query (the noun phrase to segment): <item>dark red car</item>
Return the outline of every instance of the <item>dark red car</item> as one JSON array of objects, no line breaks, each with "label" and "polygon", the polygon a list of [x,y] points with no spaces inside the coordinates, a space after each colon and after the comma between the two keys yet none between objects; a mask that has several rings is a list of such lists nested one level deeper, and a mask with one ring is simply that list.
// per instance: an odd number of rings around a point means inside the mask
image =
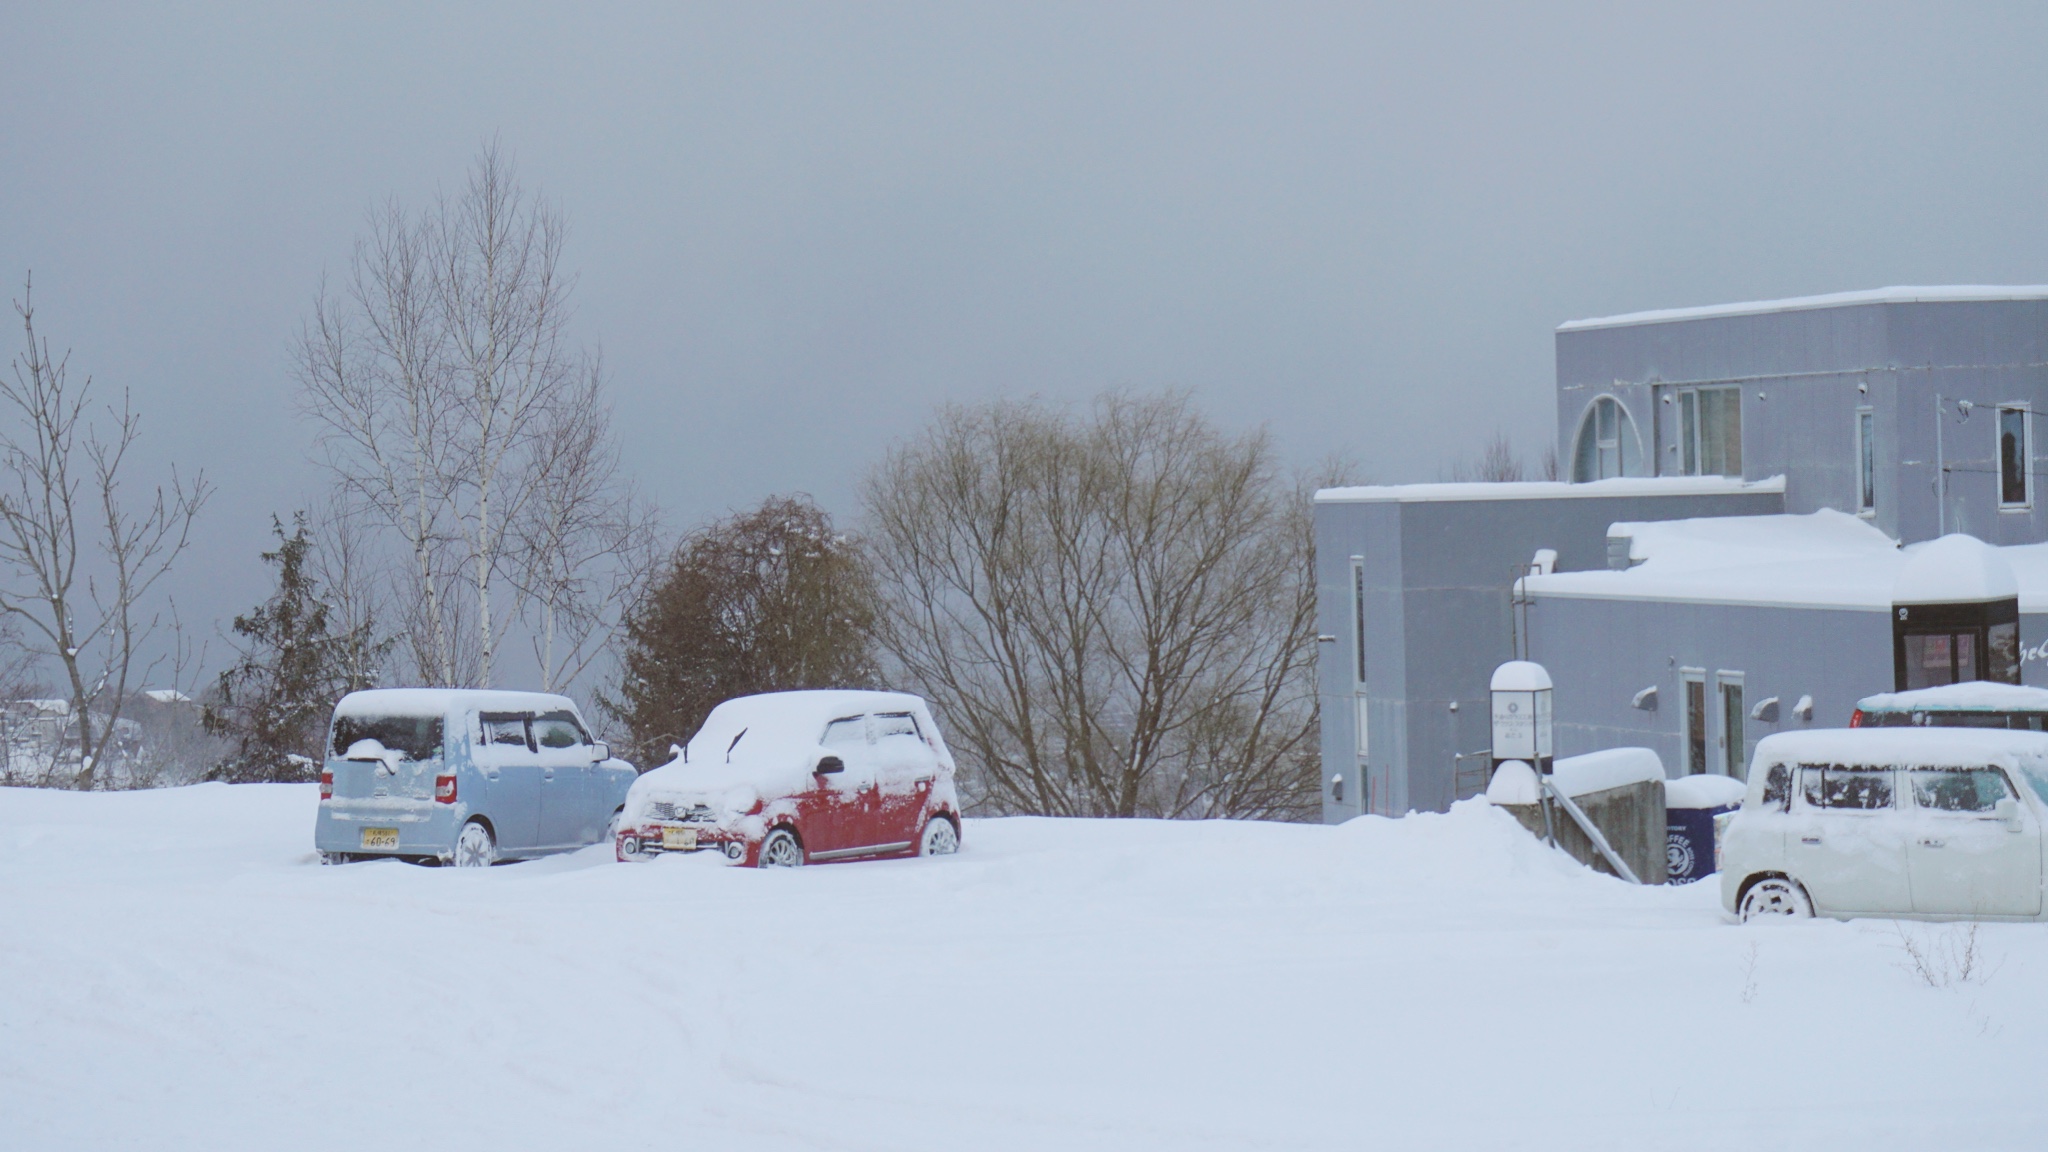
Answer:
[{"label": "dark red car", "polygon": [[628,793],[615,845],[620,861],[651,859],[665,852],[718,850],[732,861],[762,866],[783,866],[864,857],[947,854],[959,849],[960,820],[953,761],[921,697],[878,691],[820,690],[762,694],[726,701],[715,708],[676,759],[639,777]]}]

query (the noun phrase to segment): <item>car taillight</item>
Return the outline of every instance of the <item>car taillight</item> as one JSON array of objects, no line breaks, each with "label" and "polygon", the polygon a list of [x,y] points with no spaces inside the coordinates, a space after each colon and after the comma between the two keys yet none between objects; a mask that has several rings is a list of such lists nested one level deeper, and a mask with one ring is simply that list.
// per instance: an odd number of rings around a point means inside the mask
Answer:
[{"label": "car taillight", "polygon": [[1858,728],[1866,726],[1866,717],[1860,708],[1853,711],[1850,721],[1850,728]]},{"label": "car taillight", "polygon": [[333,773],[329,771],[323,771],[320,776],[320,799],[329,801],[333,796]]},{"label": "car taillight", "polygon": [[436,776],[435,787],[435,800],[442,803],[454,803],[457,799],[457,776],[450,774]]}]

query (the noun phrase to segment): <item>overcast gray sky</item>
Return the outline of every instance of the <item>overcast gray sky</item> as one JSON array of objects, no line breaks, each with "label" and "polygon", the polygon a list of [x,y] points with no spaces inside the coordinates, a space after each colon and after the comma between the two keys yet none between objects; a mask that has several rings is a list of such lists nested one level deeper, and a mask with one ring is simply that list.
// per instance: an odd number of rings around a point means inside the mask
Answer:
[{"label": "overcast gray sky", "polygon": [[458,182],[480,143],[495,133],[572,220],[580,338],[606,351],[629,467],[681,526],[779,491],[806,490],[850,517],[858,475],[941,402],[1033,393],[1076,401],[1111,386],[1186,386],[1227,425],[1269,424],[1291,463],[1347,452],[1376,480],[1431,479],[1499,428],[1534,453],[1549,436],[1553,326],[1585,315],[1913,283],[2048,282],[2048,6],[1939,4],[1451,5],[780,4],[347,6],[7,4],[0,43],[0,272],[12,297],[33,268],[43,329],[105,388],[129,387],[146,418],[143,464],[204,465],[220,489],[177,587],[187,620],[225,617],[262,597],[267,516],[302,504],[316,485],[309,428],[295,417],[286,349],[324,270],[342,270],[369,207],[390,195],[415,205]]}]

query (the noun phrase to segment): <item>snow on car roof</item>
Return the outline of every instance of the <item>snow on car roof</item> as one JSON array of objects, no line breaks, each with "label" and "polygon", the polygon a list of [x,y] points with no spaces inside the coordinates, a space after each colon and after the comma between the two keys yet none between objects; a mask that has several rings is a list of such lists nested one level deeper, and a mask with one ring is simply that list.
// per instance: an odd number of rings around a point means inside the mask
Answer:
[{"label": "snow on car roof", "polygon": [[803,752],[817,746],[827,724],[836,719],[870,713],[908,712],[918,717],[920,725],[949,762],[923,699],[912,694],[873,690],[820,689],[766,693],[732,699],[717,705],[688,743],[688,760],[701,763],[726,760],[729,748],[733,759]]},{"label": "snow on car roof", "polygon": [[[2009,572],[2023,612],[2048,611],[2048,544],[1994,547],[1963,536],[1901,547],[1864,519],[1825,508],[1814,513],[1615,523],[1608,535],[1628,538],[1630,569],[1563,572],[1524,578],[1524,588],[1535,596],[1836,608],[1886,612],[1901,593],[1913,598],[1936,594],[1962,603],[2002,591],[1994,565]],[[1926,576],[1901,582],[1916,560]],[[1938,581],[1947,592],[1932,593]]]},{"label": "snow on car roof", "polygon": [[1883,765],[1967,766],[2021,759],[2036,762],[2048,757],[2048,733],[1968,728],[1910,727],[1880,727],[1848,729],[1821,729],[1770,735],[1758,743],[1755,763],[1829,763]]},{"label": "snow on car roof", "polygon": [[2048,689],[1982,681],[1972,681],[1903,692],[1874,694],[1858,701],[1856,707],[1864,712],[1887,711],[1936,710],[2018,712],[2048,712]]},{"label": "snow on car roof", "polygon": [[569,697],[545,693],[487,689],[393,688],[364,690],[347,694],[336,705],[336,715],[444,715],[458,707],[480,711],[529,711],[575,709]]}]

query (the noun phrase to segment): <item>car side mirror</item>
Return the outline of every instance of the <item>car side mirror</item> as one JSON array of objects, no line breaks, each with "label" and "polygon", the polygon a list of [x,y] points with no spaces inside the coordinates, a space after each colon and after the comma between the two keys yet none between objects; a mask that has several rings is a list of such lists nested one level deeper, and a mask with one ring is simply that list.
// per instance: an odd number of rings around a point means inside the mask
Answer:
[{"label": "car side mirror", "polygon": [[592,742],[591,751],[592,763],[601,763],[609,759],[611,755],[608,744],[604,742]]},{"label": "car side mirror", "polygon": [[2016,833],[2022,831],[2021,812],[2019,802],[2010,796],[1997,801],[1994,807],[1994,817],[2004,823],[2008,831]]},{"label": "car side mirror", "polygon": [[841,758],[832,755],[828,755],[821,758],[814,769],[816,775],[834,774],[843,772],[845,766]]}]

